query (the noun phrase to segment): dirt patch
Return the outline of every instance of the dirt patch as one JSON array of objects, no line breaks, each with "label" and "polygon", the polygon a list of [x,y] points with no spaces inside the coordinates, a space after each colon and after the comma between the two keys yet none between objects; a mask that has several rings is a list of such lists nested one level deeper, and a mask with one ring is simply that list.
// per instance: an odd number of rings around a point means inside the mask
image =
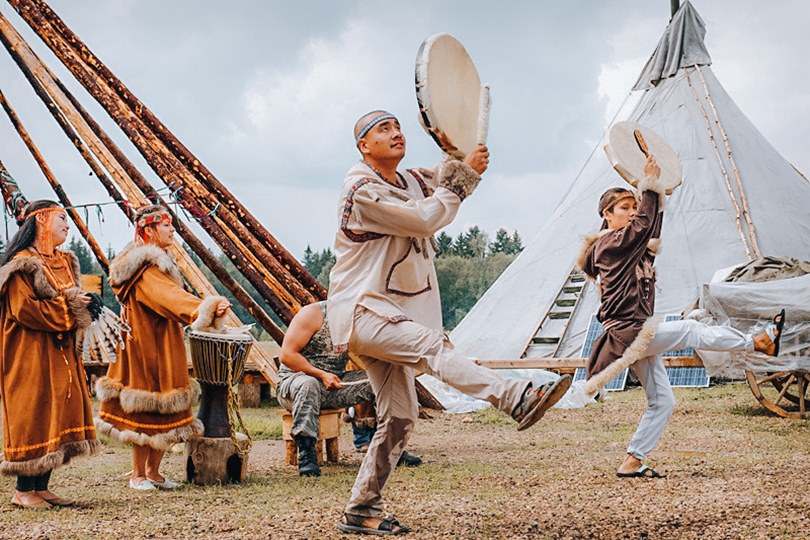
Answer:
[{"label": "dirt patch", "polygon": [[[604,403],[577,410],[553,410],[530,431],[518,433],[510,420],[493,410],[467,415],[441,415],[419,422],[409,448],[427,461],[422,467],[397,470],[384,492],[389,510],[415,530],[406,538],[572,538],[810,538],[810,496],[807,489],[809,422],[782,419],[762,414],[745,384],[732,384],[703,389],[676,389],[678,404],[667,433],[648,463],[669,476],[661,480],[619,480],[613,475],[645,404],[639,389],[613,394]],[[53,473],[53,490],[80,501],[78,508],[33,512],[0,505],[0,538],[79,539],[88,538],[133,538],[299,539],[344,538],[334,527],[349,493],[362,456],[352,450],[349,430],[345,428],[341,438],[342,464],[325,467],[322,478],[298,478],[294,468],[285,466],[283,442],[275,440],[256,441],[249,460],[249,480],[241,486],[185,487],[174,493],[141,493],[127,489],[124,474],[131,468],[128,448],[112,445],[98,458],[81,460]],[[178,479],[183,475],[182,453],[166,456],[165,474]],[[4,476],[0,483],[10,499],[14,481]],[[252,417],[274,414],[269,409],[246,411]]]}]

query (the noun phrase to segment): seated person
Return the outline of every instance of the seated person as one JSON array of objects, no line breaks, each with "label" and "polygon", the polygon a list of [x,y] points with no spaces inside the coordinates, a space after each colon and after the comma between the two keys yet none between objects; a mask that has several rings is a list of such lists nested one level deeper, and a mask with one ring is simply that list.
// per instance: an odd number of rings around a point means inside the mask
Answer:
[{"label": "seated person", "polygon": [[[348,354],[334,354],[328,327],[326,323],[326,302],[318,302],[303,307],[292,320],[285,335],[279,359],[283,365],[280,369],[277,390],[278,401],[284,408],[292,412],[293,418],[291,432],[298,449],[298,468],[300,476],[320,476],[315,450],[318,433],[320,410],[347,407],[363,402],[372,402],[376,399],[364,371],[346,371]],[[399,464],[418,465],[422,460],[404,452]],[[367,425],[359,426],[353,421],[353,429],[362,430],[377,429]],[[356,432],[356,437],[369,434]]]}]

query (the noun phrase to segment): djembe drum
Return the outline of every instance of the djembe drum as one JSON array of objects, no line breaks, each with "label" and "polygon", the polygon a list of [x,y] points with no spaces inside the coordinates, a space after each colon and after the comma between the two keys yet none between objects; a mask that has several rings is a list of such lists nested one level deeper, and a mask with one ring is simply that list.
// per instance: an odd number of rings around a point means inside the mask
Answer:
[{"label": "djembe drum", "polygon": [[198,415],[205,427],[204,437],[227,437],[231,436],[230,417],[228,406],[229,398],[233,393],[232,387],[239,383],[244,372],[245,360],[252,345],[251,336],[244,334],[220,334],[198,331],[189,331],[190,353],[195,377],[200,384],[202,389],[201,404]]},{"label": "djembe drum", "polygon": [[[245,333],[222,334],[199,331],[189,331],[190,353],[194,374],[201,387],[201,405],[197,416],[204,426],[203,437],[186,442],[187,481],[205,485],[244,480],[247,464],[247,456],[253,443],[241,419],[236,388],[244,373],[245,361],[253,342],[251,336]],[[236,419],[245,433],[236,433]]]}]

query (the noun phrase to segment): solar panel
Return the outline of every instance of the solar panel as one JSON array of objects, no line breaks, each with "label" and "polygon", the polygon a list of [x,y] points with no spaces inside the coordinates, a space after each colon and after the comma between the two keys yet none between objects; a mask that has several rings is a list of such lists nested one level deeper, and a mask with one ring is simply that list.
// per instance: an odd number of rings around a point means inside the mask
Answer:
[{"label": "solar panel", "polygon": [[[605,330],[595,315],[592,315],[589,324],[588,329],[581,353],[581,358],[589,358],[595,341]],[[607,391],[621,391],[625,388],[628,375],[630,369],[625,369],[605,386],[603,389]],[[586,381],[586,370],[583,368],[577,368],[574,377],[574,381]]]},{"label": "solar panel", "polygon": [[[676,387],[708,387],[710,383],[710,379],[704,367],[667,367],[666,370],[671,386]],[[688,348],[680,350],[667,352],[661,357],[686,357],[695,355],[693,348]],[[682,319],[679,315],[667,315],[665,321],[673,321]]]}]

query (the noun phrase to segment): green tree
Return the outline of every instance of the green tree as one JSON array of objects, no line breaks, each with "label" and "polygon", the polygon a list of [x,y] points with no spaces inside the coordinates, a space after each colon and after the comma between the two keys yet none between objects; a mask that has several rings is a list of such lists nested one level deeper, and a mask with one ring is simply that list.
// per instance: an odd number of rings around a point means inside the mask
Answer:
[{"label": "green tree", "polygon": [[435,262],[441,298],[443,321],[445,329],[449,330],[453,329],[516,256],[503,253],[496,253],[482,259],[466,258],[455,255],[439,258]]},{"label": "green tree", "polygon": [[449,236],[446,232],[443,231],[436,237],[438,245],[438,252],[437,256],[441,257],[450,255],[454,254],[453,238]]},{"label": "green tree", "polygon": [[517,230],[515,230],[511,238],[510,245],[510,249],[505,253],[514,254],[518,254],[523,251],[524,247],[520,236]]},{"label": "green tree", "polygon": [[75,254],[79,262],[80,270],[82,274],[90,274],[97,275],[101,273],[100,268],[90,250],[86,247],[85,243],[79,240],[75,237],[72,237],[67,248]]},{"label": "green tree", "polygon": [[505,228],[500,228],[496,233],[495,239],[489,246],[490,253],[503,253],[513,255],[520,253],[523,249],[522,242],[519,234],[516,230],[511,236]]}]

